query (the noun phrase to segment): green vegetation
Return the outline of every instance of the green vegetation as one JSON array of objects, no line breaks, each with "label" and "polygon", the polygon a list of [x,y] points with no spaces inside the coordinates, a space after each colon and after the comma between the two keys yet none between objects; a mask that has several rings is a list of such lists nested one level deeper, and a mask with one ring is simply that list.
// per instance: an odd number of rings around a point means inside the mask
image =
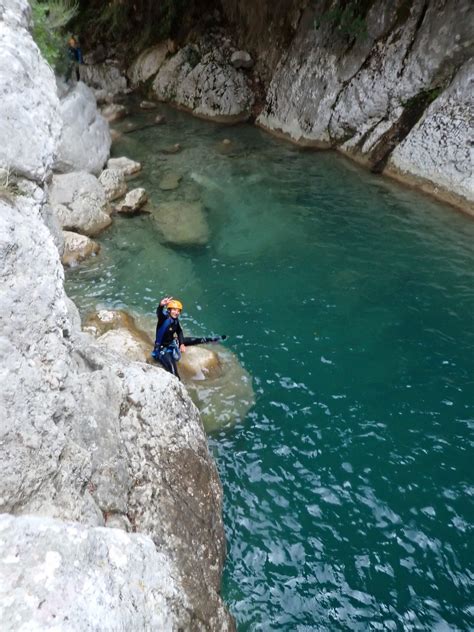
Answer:
[{"label": "green vegetation", "polygon": [[88,38],[97,42],[107,40],[112,43],[126,43],[126,47],[142,48],[150,44],[171,36],[178,27],[182,16],[189,4],[186,0],[137,0],[133,2],[129,0],[79,0],[81,10],[78,22],[79,28],[88,34]]},{"label": "green vegetation", "polygon": [[30,0],[33,16],[34,27],[33,28],[33,37],[43,56],[54,69],[63,52],[65,47],[65,28],[77,13],[78,9],[78,4],[73,0]]},{"label": "green vegetation", "polygon": [[333,29],[351,40],[367,37],[367,33],[366,16],[374,0],[344,0],[342,1],[333,3],[329,8],[316,17],[315,22],[315,28],[319,28],[325,23],[330,25]]},{"label": "green vegetation", "polygon": [[13,201],[15,197],[22,194],[22,191],[16,182],[14,177],[9,166],[6,168],[0,168],[0,199],[7,201]]}]

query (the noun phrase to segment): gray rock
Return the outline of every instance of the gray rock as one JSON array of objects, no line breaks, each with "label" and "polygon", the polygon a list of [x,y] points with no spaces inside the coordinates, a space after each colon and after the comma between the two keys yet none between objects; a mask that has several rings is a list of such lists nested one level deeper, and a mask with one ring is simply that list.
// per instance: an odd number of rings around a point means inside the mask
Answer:
[{"label": "gray rock", "polygon": [[118,169],[113,169],[107,168],[100,174],[99,179],[100,184],[103,186],[107,200],[109,201],[113,201],[125,195],[127,188],[127,184],[122,170]]},{"label": "gray rock", "polygon": [[470,61],[463,66],[447,89],[431,105],[406,139],[396,147],[389,161],[389,170],[417,177],[429,182],[434,186],[440,186],[463,197],[470,202],[474,201],[474,175],[470,145],[472,134],[471,122],[474,109],[473,85],[474,63]]},{"label": "gray rock", "polygon": [[[330,19],[322,20],[302,19],[290,46],[281,59],[270,84],[264,109],[257,122],[263,127],[287,135],[298,142],[325,147],[336,147],[381,171],[396,145],[407,137],[405,148],[420,146],[419,127],[413,127],[428,106],[431,93],[442,91],[449,83],[451,78],[472,54],[471,24],[473,19],[473,5],[467,0],[449,0],[441,5],[415,0],[404,14],[401,2],[391,3],[378,0],[371,5],[365,19],[366,37],[355,37],[341,32]],[[440,161],[435,169],[428,167],[422,177],[429,179],[433,175],[433,185],[454,186],[458,195],[465,195],[465,178],[453,175],[453,157],[446,163],[446,173]],[[450,93],[450,111],[466,111],[466,101],[457,89]],[[410,160],[400,149],[397,170],[410,173]],[[442,154],[436,148],[440,136],[431,125],[433,132],[433,147],[426,146],[426,153]],[[324,1],[318,0],[313,8],[316,15],[325,15]],[[452,139],[458,158],[467,151],[466,144],[460,149],[458,140]],[[445,116],[443,134],[448,137],[453,129]],[[414,176],[423,171],[416,157],[413,161]],[[409,138],[411,129],[418,138],[411,144]],[[423,132],[424,144],[429,139]]]},{"label": "gray rock", "polygon": [[148,200],[148,196],[144,188],[137,188],[128,192],[124,199],[115,206],[115,211],[122,214],[132,214],[136,213],[141,210]]},{"label": "gray rock", "polygon": [[96,177],[86,172],[74,172],[66,174],[57,174],[53,177],[49,193],[49,201],[63,229],[81,233],[90,236],[94,236],[111,224],[110,210],[104,189]]},{"label": "gray rock", "polygon": [[168,45],[166,41],[143,51],[131,65],[127,73],[131,83],[135,87],[145,82],[157,73],[164,61],[168,52]]},{"label": "gray rock", "polygon": [[77,171],[85,171],[98,175],[108,159],[111,145],[111,138],[107,121],[99,114],[94,97],[90,89],[84,83],[79,82],[62,98],[60,106],[61,115],[63,120],[63,127],[57,160],[54,167],[56,171],[64,172]]},{"label": "gray rock", "polygon": [[14,632],[20,629],[97,630],[100,621],[111,630],[169,630],[179,628],[190,629],[190,616],[180,598],[183,591],[178,572],[169,556],[163,552],[158,552],[149,536],[128,534],[121,530],[99,528],[91,529],[76,523],[66,523],[48,518],[1,516],[0,517],[0,615],[4,632]]},{"label": "gray rock", "polygon": [[162,178],[159,183],[159,188],[162,190],[174,190],[178,188],[182,176],[178,174],[171,173],[167,173]]},{"label": "gray rock", "polygon": [[100,249],[100,245],[86,236],[76,233],[68,231],[63,231],[64,243],[64,251],[61,258],[63,265],[68,266],[74,266],[88,258],[98,253]]},{"label": "gray rock", "polygon": [[107,62],[90,65],[85,65],[81,66],[80,71],[81,80],[93,89],[102,91],[113,97],[126,93],[128,87],[126,78],[121,72],[115,63]]},{"label": "gray rock", "polygon": [[198,47],[189,45],[182,49],[162,65],[153,83],[153,92],[159,100],[173,102],[204,118],[209,118],[224,122],[233,122],[239,120],[245,120],[249,117],[253,101],[253,96],[245,76],[226,61],[218,49],[203,53]]},{"label": "gray rock", "polygon": [[134,174],[140,171],[142,167],[140,163],[125,157],[119,157],[115,158],[111,158],[107,163],[107,169],[116,169],[122,172],[124,176],[129,176]]}]

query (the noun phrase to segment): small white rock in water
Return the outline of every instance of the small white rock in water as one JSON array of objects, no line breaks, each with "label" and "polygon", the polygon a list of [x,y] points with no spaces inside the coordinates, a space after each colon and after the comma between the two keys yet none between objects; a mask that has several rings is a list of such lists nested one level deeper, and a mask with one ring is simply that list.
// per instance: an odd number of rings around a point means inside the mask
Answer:
[{"label": "small white rock in water", "polygon": [[140,103],[140,108],[146,110],[156,109],[157,105],[155,102],[147,101],[145,100]]},{"label": "small white rock in water", "polygon": [[172,173],[164,174],[164,177],[160,180],[159,184],[159,188],[164,191],[169,190],[174,190],[178,188],[180,181],[183,177],[181,175]]},{"label": "small white rock in water", "polygon": [[106,169],[99,175],[99,181],[102,185],[105,191],[108,201],[113,201],[125,195],[127,191],[127,184],[125,180],[125,177],[122,171],[118,169]]},{"label": "small white rock in water", "polygon": [[155,122],[157,125],[160,124],[164,124],[166,120],[164,116],[160,114],[158,114],[155,118]]},{"label": "small white rock in water", "polygon": [[118,104],[111,104],[102,108],[101,111],[102,116],[110,123],[124,118],[128,115],[127,109],[125,106]]},{"label": "small white rock in water", "polygon": [[141,163],[132,160],[126,157],[120,157],[116,158],[112,158],[108,160],[107,165],[107,169],[117,169],[121,171],[124,176],[132,175],[140,171],[142,167]]},{"label": "small white rock in water", "polygon": [[115,207],[116,212],[126,214],[132,214],[137,212],[146,204],[148,200],[148,196],[146,190],[143,188],[137,188],[128,192],[124,199]]},{"label": "small white rock in water", "polygon": [[71,267],[98,253],[100,249],[100,245],[88,237],[80,234],[69,231],[63,231],[64,243],[64,251],[62,257],[62,261],[63,265]]}]

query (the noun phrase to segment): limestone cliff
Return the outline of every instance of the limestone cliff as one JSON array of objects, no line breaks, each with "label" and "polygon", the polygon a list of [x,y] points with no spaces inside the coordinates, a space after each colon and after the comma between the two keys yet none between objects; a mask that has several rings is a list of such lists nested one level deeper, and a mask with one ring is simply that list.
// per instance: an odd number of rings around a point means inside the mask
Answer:
[{"label": "limestone cliff", "polygon": [[[238,112],[238,119],[245,119],[251,114],[263,128],[302,144],[337,149],[379,173],[386,173],[422,187],[428,191],[471,212],[474,199],[470,132],[473,109],[472,76],[474,5],[468,0],[299,0],[220,0],[220,10],[206,16],[205,22],[189,27],[187,37],[181,32],[178,52],[162,48],[148,50],[147,54],[156,64],[152,73],[133,68],[132,77],[156,75],[154,96],[177,104],[208,118],[229,120],[228,113]],[[231,55],[240,47],[249,52],[253,68],[240,69],[237,75],[231,65]],[[254,93],[253,100],[248,94],[249,88]]]},{"label": "limestone cliff", "polygon": [[221,514],[222,493],[216,468],[209,454],[205,434],[196,408],[179,382],[161,370],[104,350],[88,335],[82,332],[78,312],[65,293],[58,245],[57,221],[46,201],[51,172],[60,152],[63,121],[53,73],[41,57],[29,34],[30,14],[26,0],[0,0],[0,285],[0,607],[1,630],[35,629],[76,630],[234,630],[234,625],[219,596],[225,542]]}]

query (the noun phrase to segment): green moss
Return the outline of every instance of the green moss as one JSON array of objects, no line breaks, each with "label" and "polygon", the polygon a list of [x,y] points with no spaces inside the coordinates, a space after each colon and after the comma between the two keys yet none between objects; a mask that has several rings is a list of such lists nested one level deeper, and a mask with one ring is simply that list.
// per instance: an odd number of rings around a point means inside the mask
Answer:
[{"label": "green moss", "polygon": [[344,0],[336,6],[332,6],[321,13],[315,18],[315,28],[318,28],[324,24],[329,24],[334,31],[351,40],[367,37],[367,32],[366,17],[375,0]]}]

